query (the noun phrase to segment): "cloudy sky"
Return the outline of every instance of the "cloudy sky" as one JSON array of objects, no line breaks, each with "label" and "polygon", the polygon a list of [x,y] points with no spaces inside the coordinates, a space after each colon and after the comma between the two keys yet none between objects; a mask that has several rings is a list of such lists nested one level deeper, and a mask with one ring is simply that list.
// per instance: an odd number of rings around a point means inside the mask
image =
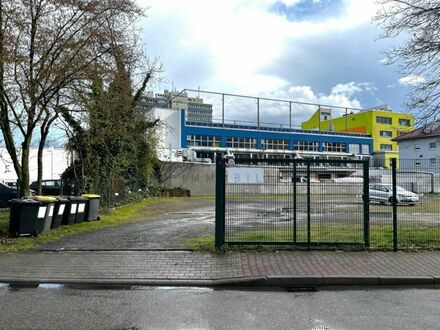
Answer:
[{"label": "cloudy sky", "polygon": [[[187,88],[269,97],[358,108],[366,108],[389,103],[396,111],[404,111],[405,96],[408,85],[414,82],[414,78],[399,76],[396,66],[386,66],[381,51],[393,45],[397,40],[377,40],[380,30],[371,23],[377,9],[372,0],[209,0],[137,0],[141,6],[147,8],[147,17],[142,21],[144,42],[149,55],[159,57],[165,68],[165,82],[155,87],[156,91],[174,88],[180,90]],[[264,116],[276,123],[281,115],[280,110],[268,105]],[[301,121],[315,109],[310,108],[296,109],[296,121]],[[227,113],[231,117],[249,118],[250,113],[231,110]]]}]

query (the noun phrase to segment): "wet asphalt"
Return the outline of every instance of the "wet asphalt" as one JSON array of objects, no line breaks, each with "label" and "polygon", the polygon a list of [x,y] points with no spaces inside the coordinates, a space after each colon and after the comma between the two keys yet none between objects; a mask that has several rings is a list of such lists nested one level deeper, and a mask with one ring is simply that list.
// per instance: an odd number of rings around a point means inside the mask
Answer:
[{"label": "wet asphalt", "polygon": [[437,290],[376,290],[304,292],[269,291],[261,290],[256,291],[223,289],[217,290],[206,288],[149,287],[89,289],[78,289],[59,286],[51,286],[46,284],[37,288],[26,288],[0,287],[0,329],[207,329],[328,329],[438,329],[440,322],[440,298]]},{"label": "wet asphalt", "polygon": [[38,249],[53,249],[57,250],[62,249],[93,250],[153,249],[188,249],[188,240],[195,237],[214,236],[215,223],[215,211],[214,206],[215,202],[212,198],[206,200],[198,200],[187,202],[180,207],[175,205],[167,212],[144,221],[111,228],[102,229],[97,231],[63,238],[59,240],[39,247]]}]

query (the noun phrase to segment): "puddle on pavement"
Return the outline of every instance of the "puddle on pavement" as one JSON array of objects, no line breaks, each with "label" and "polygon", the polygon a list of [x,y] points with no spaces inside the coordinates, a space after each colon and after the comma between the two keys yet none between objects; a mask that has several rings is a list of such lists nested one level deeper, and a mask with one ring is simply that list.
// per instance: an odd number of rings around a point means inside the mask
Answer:
[{"label": "puddle on pavement", "polygon": [[34,283],[0,283],[0,289],[5,289],[13,291],[18,291],[22,289],[33,289],[58,290],[62,289],[85,290],[131,290],[136,291],[140,290],[151,291],[177,291],[175,290],[184,291],[211,292],[215,290],[207,287],[195,287],[173,286],[154,286],[132,285],[118,285],[104,284],[100,285],[94,284],[69,284],[47,283],[40,283],[42,284]]}]

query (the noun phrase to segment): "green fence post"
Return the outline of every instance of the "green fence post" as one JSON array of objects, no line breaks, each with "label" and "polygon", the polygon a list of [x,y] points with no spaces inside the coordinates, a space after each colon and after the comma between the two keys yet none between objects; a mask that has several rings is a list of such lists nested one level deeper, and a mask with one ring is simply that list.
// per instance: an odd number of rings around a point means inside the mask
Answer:
[{"label": "green fence post", "polygon": [[393,218],[393,250],[397,252],[398,245],[398,241],[397,214],[397,194],[396,165],[396,160],[395,158],[391,158],[392,176],[392,186],[393,194],[392,198]]},{"label": "green fence post", "polygon": [[307,248],[310,249],[311,233],[311,204],[310,195],[311,191],[310,184],[310,178],[311,174],[310,167],[310,159],[307,159]]},{"label": "green fence post", "polygon": [[293,161],[293,235],[294,243],[298,242],[297,241],[297,182],[296,178],[297,174],[297,161],[295,158]]},{"label": "green fence post", "polygon": [[370,238],[369,215],[369,164],[369,160],[365,160],[363,163],[363,191],[364,213],[364,244],[366,248],[370,248]]},{"label": "green fence post", "polygon": [[222,248],[224,244],[225,238],[225,161],[221,155],[217,155],[216,164],[216,193],[215,200],[216,198],[215,221],[215,247],[217,250]]}]

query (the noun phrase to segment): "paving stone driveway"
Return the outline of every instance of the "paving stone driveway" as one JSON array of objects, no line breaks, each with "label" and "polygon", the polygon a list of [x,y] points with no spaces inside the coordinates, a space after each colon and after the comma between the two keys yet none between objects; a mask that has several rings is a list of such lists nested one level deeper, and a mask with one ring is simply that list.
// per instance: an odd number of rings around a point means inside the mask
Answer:
[{"label": "paving stone driveway", "polygon": [[186,241],[191,238],[202,236],[214,235],[215,221],[215,201],[212,199],[197,199],[193,200],[187,200],[179,205],[173,205],[170,211],[142,222],[135,223],[124,225],[120,227],[103,229],[98,231],[67,237],[40,247],[37,249],[73,249],[96,250],[141,249],[183,249],[187,248]]}]

